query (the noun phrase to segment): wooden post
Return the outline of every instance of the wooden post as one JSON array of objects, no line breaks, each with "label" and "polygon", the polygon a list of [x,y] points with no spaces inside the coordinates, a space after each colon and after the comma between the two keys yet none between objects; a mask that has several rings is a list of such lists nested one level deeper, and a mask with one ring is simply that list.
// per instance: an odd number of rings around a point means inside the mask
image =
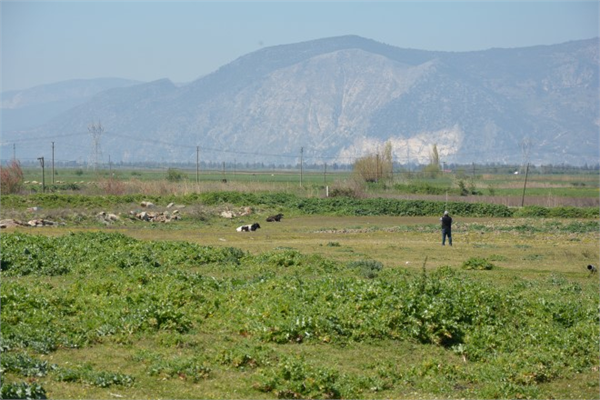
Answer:
[{"label": "wooden post", "polygon": [[522,208],[524,206],[524,202],[526,189],[527,179],[528,178],[529,162],[526,167],[526,170],[524,184],[522,195],[522,199],[521,206]]},{"label": "wooden post", "polygon": [[38,158],[38,159],[42,168],[42,192],[45,192],[45,168],[44,157],[43,157]]}]

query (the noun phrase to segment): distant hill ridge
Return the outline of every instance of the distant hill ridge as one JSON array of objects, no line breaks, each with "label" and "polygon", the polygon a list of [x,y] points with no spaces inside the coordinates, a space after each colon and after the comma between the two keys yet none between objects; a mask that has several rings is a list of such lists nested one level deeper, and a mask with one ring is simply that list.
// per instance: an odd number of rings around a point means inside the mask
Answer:
[{"label": "distant hill ridge", "polygon": [[[442,162],[476,163],[597,164],[599,159],[599,38],[545,46],[465,52],[437,52],[399,48],[357,36],[344,36],[264,48],[241,57],[211,73],[185,85],[176,85],[167,79],[146,83],[115,81],[88,97],[78,94],[80,102],[51,116],[35,127],[3,122],[2,144],[19,143],[25,157],[38,156],[47,146],[42,139],[32,143],[26,138],[52,137],[66,154],[59,158],[86,160],[90,157],[91,145],[87,127],[92,122],[101,121],[106,130],[102,138],[102,153],[115,161],[148,161],[152,160],[196,162],[196,146],[200,146],[203,161],[225,161],[279,163],[296,163],[301,149],[308,162],[349,163],[366,153],[381,151],[385,142],[392,142],[395,161],[427,163],[432,146],[436,143]],[[2,94],[3,113],[19,96],[26,97],[26,91]],[[59,84],[45,87],[51,100],[53,90],[66,92]],[[82,133],[74,145],[72,137],[60,139],[66,133]],[[27,108],[12,107],[12,111],[28,112]],[[37,107],[43,108],[43,97]]]}]

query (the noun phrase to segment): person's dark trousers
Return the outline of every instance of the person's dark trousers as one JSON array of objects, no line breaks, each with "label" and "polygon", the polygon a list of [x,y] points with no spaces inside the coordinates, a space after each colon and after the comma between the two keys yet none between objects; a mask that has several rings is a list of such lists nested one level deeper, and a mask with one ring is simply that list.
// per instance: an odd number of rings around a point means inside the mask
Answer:
[{"label": "person's dark trousers", "polygon": [[452,242],[451,229],[443,228],[442,229],[442,245],[445,245],[446,237],[448,238],[448,242],[450,246],[452,246]]}]

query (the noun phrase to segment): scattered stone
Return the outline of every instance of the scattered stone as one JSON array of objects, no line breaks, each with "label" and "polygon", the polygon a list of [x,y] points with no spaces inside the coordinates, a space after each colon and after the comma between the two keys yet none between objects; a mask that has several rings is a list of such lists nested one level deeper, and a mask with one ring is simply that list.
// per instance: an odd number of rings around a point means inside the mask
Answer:
[{"label": "scattered stone", "polygon": [[28,223],[27,224],[32,227],[52,226],[57,224],[55,222],[43,219],[35,219],[28,221]]},{"label": "scattered stone", "polygon": [[103,211],[99,212],[96,216],[100,221],[108,225],[109,224],[116,221],[121,220],[119,216],[113,213],[107,213]]},{"label": "scattered stone", "polygon": [[20,226],[29,226],[21,221],[14,219],[3,219],[5,220],[0,220],[0,229],[4,229],[9,228]]},{"label": "scattered stone", "polygon": [[27,222],[23,222],[15,219],[6,219],[0,221],[0,228],[3,229],[20,226],[21,227],[34,227],[53,226],[60,225],[53,221],[45,219],[32,219]]},{"label": "scattered stone", "polygon": [[220,213],[221,217],[231,219],[234,217],[235,217],[235,213],[232,211],[224,211]]},{"label": "scattered stone", "polygon": [[172,214],[167,211],[163,212],[148,212],[144,211],[138,212],[132,211],[129,213],[136,218],[143,221],[152,222],[163,222],[165,223],[180,219],[179,213],[175,210]]},{"label": "scattered stone", "polygon": [[244,207],[242,213],[239,215],[244,216],[251,215],[252,213],[252,208],[250,207]]}]

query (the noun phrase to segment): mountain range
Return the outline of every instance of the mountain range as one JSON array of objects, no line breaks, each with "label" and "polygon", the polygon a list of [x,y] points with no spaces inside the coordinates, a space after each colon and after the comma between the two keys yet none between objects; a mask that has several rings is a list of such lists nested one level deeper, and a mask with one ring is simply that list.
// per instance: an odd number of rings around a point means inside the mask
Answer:
[{"label": "mountain range", "polygon": [[[428,163],[434,144],[442,162],[463,164],[472,163],[597,164],[600,158],[599,38],[551,45],[466,52],[440,52],[399,48],[356,36],[344,36],[264,48],[241,57],[192,82],[178,86],[167,79],[144,83],[120,79],[105,79],[70,81],[2,94],[2,159],[8,158],[9,148],[15,145],[18,157],[34,158],[49,154],[50,142],[56,142],[57,159],[87,161],[93,159],[132,162],[151,161],[195,163],[197,155],[202,161],[295,164],[302,157],[308,162],[350,164],[358,157],[383,151],[386,141],[391,143],[395,162]],[[102,134],[95,143],[91,134],[90,124],[103,126]]]}]

